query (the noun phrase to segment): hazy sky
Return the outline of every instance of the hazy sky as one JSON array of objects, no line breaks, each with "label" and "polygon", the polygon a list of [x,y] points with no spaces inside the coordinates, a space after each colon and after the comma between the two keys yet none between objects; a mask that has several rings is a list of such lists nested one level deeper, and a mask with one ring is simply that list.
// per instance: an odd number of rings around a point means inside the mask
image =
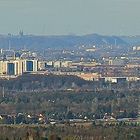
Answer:
[{"label": "hazy sky", "polygon": [[140,35],[140,0],[0,0],[0,34],[5,34],[9,33],[16,34],[22,29],[26,34],[44,34],[48,35],[69,34],[85,34],[96,33],[110,35]]}]

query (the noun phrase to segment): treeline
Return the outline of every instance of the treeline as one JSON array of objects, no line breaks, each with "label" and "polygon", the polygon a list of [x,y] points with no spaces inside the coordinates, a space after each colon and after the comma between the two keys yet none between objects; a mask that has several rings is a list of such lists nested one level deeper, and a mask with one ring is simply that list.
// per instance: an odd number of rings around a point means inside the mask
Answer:
[{"label": "treeline", "polygon": [[132,90],[124,91],[123,91],[101,90],[103,91],[54,91],[34,92],[36,91],[28,92],[5,92],[4,98],[2,93],[1,95],[0,93],[0,114],[24,113],[35,114],[43,113],[47,118],[50,118],[58,120],[69,119],[83,119],[86,117],[89,119],[94,119],[94,118],[98,119],[103,117],[105,113],[108,113],[108,115],[112,115],[112,113],[115,118],[121,118],[128,117],[133,118],[138,117],[139,107],[140,102],[139,99],[139,91]]},{"label": "treeline", "polygon": [[61,89],[76,88],[80,88],[85,85],[89,85],[90,87],[90,82],[88,82],[76,76],[70,76],[64,75],[66,76],[58,75],[40,75],[30,74],[26,74],[22,76],[20,76],[17,78],[8,80],[0,79],[0,87],[3,87],[8,90],[18,90],[22,91],[33,90],[45,90],[50,89],[48,90],[55,89]]},{"label": "treeline", "polygon": [[49,127],[43,126],[1,126],[0,129],[0,140],[82,140],[107,140],[139,140],[140,136],[140,128],[138,127],[134,127],[116,126],[112,127],[108,126],[109,127],[97,126],[99,127],[91,126],[50,126]]},{"label": "treeline", "polygon": [[95,81],[87,81],[83,79],[73,75],[55,75],[51,74],[47,75],[31,74],[25,74],[23,75],[18,77],[14,79],[8,79],[10,80],[4,79],[0,79],[0,89],[1,91],[3,87],[5,90],[14,91],[37,91],[56,90],[66,90],[70,89],[75,90],[118,90],[122,91],[129,90],[140,90],[140,81],[132,81],[130,82],[124,81],[117,83],[104,82],[103,80]]},{"label": "treeline", "polygon": [[126,83],[120,84],[122,83],[116,84],[104,83],[92,81],[89,82],[75,76],[68,76],[46,75],[34,75],[26,74],[15,79],[5,80],[0,79],[0,114],[25,113],[34,114],[43,113],[46,117],[55,119],[59,120],[68,119],[84,119],[85,117],[89,119],[96,119],[103,118],[104,114],[108,112],[108,115],[112,115],[116,118],[121,118],[128,117],[133,118],[138,117],[138,113],[140,109],[140,102],[139,98],[140,96],[139,91],[140,85],[139,87],[139,82],[135,83]]}]

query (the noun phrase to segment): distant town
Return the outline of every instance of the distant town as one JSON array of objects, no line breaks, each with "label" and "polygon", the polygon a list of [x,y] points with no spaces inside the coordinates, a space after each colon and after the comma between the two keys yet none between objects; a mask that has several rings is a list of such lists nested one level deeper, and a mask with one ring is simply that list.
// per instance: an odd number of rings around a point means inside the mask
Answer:
[{"label": "distant town", "polygon": [[[84,46],[80,46],[82,47],[78,50],[61,50],[57,51],[52,49],[47,51],[54,56],[58,55],[62,57],[57,59],[56,58],[52,58],[52,60],[47,60],[47,57],[43,58],[42,54],[36,52],[25,50],[18,50],[18,51],[11,49],[1,49],[0,52],[0,77],[3,78],[13,78],[26,73],[37,74],[41,74],[68,75],[74,75],[88,81],[98,81],[103,80],[106,82],[117,83],[123,81],[136,81],[140,80],[140,61],[139,63],[140,58],[137,56],[130,57],[126,55],[124,56],[109,57],[111,56],[106,57],[91,59],[88,55],[100,52],[96,46],[93,46],[87,49],[87,46],[85,50]],[[132,47],[132,53],[136,54],[140,52],[140,47],[138,46],[134,46],[136,47]]]},{"label": "distant town", "polygon": [[[140,124],[140,98],[139,94],[140,88],[140,48],[139,43],[129,45],[116,37],[107,37],[95,35],[90,35],[86,38],[93,38],[96,42],[74,44],[70,47],[51,47],[42,48],[42,44],[51,44],[48,38],[42,36],[40,37],[23,35],[23,31],[17,36],[9,35],[5,37],[7,43],[0,50],[0,124],[4,127],[13,127],[15,130],[17,125],[24,128],[28,126],[32,127],[49,128],[67,128],[66,131],[68,131],[72,128],[77,128],[83,131],[87,128],[89,133],[91,127],[95,129],[101,127],[109,131],[109,128],[114,128],[123,127],[126,129],[130,127],[134,127],[139,128]],[[35,47],[26,47],[29,45],[24,45],[32,38],[36,42]],[[56,37],[58,44],[56,45],[61,45],[69,42],[62,41],[62,37]],[[33,137],[34,132],[29,132],[28,137]],[[93,139],[92,135],[89,139]],[[36,46],[38,43],[41,46]],[[18,46],[14,47],[14,45],[20,45]],[[83,139],[84,136],[80,134]],[[101,43],[95,43],[100,42],[101,39]]]}]

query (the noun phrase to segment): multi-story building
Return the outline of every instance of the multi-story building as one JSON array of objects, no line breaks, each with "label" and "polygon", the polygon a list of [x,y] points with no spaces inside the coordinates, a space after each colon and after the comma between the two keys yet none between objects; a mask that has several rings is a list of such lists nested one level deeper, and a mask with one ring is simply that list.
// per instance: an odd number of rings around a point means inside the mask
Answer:
[{"label": "multi-story building", "polygon": [[7,73],[7,62],[9,61],[2,61],[4,60],[0,61],[0,75],[3,75]]},{"label": "multi-story building", "polygon": [[26,60],[25,71],[28,72],[36,72],[38,69],[38,61],[36,60]]},{"label": "multi-story building", "polygon": [[31,60],[19,59],[15,60],[17,59],[13,60],[1,60],[0,63],[0,75],[21,75],[25,72],[36,72],[38,69],[38,60]]}]

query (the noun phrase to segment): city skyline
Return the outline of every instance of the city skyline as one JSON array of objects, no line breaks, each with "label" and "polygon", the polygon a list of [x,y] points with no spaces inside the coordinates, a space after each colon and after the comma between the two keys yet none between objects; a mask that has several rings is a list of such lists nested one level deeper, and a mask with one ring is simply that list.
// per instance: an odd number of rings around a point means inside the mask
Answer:
[{"label": "city skyline", "polygon": [[140,31],[139,22],[140,24],[139,8],[140,0],[108,0],[104,1],[100,0],[70,0],[72,1],[64,0],[59,1],[55,0],[26,0],[22,1],[16,0],[0,0],[0,16],[1,20],[0,27],[0,34],[9,34],[7,33],[18,34],[19,30],[23,30],[25,34],[49,35],[60,35],[75,34],[79,35],[95,33],[103,34],[108,35],[140,35]]}]

